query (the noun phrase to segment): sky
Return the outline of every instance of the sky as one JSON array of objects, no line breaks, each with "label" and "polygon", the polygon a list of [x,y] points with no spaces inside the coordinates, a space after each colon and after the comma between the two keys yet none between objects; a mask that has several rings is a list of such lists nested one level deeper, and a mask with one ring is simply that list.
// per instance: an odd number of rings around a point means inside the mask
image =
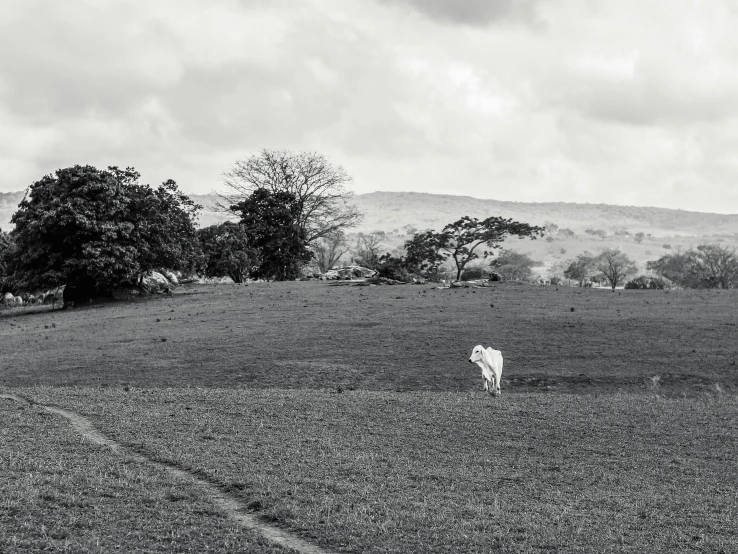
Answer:
[{"label": "sky", "polygon": [[77,164],[133,166],[153,185],[172,177],[187,194],[222,190],[222,175],[234,162],[265,149],[318,152],[353,176],[353,192],[414,191],[528,202],[560,201],[652,206],[721,213],[738,213],[738,32],[738,4],[729,0],[149,0],[23,0],[0,0],[0,191],[18,191],[59,168]]}]

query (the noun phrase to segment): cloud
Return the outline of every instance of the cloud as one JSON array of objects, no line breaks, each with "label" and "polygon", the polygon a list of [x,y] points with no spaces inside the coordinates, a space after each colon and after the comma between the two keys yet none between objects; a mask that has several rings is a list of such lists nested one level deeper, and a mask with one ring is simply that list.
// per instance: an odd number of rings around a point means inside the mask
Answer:
[{"label": "cloud", "polygon": [[738,17],[725,2],[565,0],[546,2],[479,2],[324,0],[211,0],[162,0],[157,2],[72,0],[61,4],[30,0],[8,4],[0,21],[0,155],[0,189],[17,190],[57,168],[76,163],[134,165],[153,184],[174,177],[186,191],[206,192],[219,186],[219,175],[236,159],[264,148],[320,151],[353,174],[356,191],[412,190],[463,194],[504,200],[616,202],[738,212],[738,198],[731,187],[738,179],[738,161],[733,150],[738,131],[738,40],[734,32]]},{"label": "cloud", "polygon": [[458,0],[454,1],[442,0],[380,0],[389,4],[405,6],[433,19],[447,23],[483,26],[496,21],[519,21],[530,23],[538,20],[536,10],[539,0]]}]

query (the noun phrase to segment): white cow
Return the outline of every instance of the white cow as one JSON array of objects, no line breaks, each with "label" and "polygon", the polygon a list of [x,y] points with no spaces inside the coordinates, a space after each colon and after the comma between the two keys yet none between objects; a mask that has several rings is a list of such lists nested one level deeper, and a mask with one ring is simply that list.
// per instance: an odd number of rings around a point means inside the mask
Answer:
[{"label": "white cow", "polygon": [[481,368],[484,381],[484,390],[495,396],[500,395],[500,382],[503,365],[503,358],[501,352],[490,347],[485,349],[482,345],[475,346],[469,359],[469,363],[475,363]]},{"label": "white cow", "polygon": [[5,293],[2,299],[5,306],[8,307],[13,307],[15,304],[15,298],[13,294],[9,292]]}]

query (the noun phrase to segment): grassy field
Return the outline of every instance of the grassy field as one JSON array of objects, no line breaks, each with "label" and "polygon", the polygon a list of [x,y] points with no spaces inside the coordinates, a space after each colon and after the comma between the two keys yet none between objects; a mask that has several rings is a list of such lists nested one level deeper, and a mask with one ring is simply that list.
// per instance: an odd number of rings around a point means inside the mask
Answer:
[{"label": "grassy field", "polygon": [[[260,517],[339,552],[738,552],[737,522],[738,382],[738,291],[608,291],[502,284],[490,289],[438,290],[430,286],[333,287],[323,283],[258,283],[247,286],[225,285],[182,288],[173,297],[54,312],[44,309],[2,311],[0,325],[5,351],[0,376],[0,388],[87,415],[104,433],[142,454],[193,471],[237,495]],[[1,400],[0,457],[0,551],[105,552],[118,543],[123,551],[197,551],[270,552],[255,536],[235,528],[192,483],[174,482],[156,467],[129,460],[73,435],[66,422],[36,409]],[[477,342],[501,349],[505,357],[501,398],[484,395],[479,369],[465,361]],[[149,508],[163,515],[151,521]]]},{"label": "grassy field", "polygon": [[106,552],[262,552],[272,554],[287,552],[240,528],[222,513],[189,482],[175,480],[163,470],[114,454],[107,449],[92,445],[73,432],[66,422],[40,409],[0,398],[0,551],[5,554],[39,552],[99,553]]},{"label": "grassy field", "polygon": [[692,394],[701,390],[738,390],[738,291],[617,291],[504,284],[485,289],[439,290],[431,286],[333,287],[319,281],[200,286],[183,290],[173,297],[53,312],[47,306],[25,316],[19,309],[0,312],[0,338],[6,346],[0,383],[5,386],[58,385],[210,386],[225,387],[318,389],[325,388],[401,391],[467,391],[481,388],[481,372],[466,361],[473,346],[480,343],[502,350],[505,358],[503,389],[514,391],[544,390],[598,392],[648,389],[656,384],[664,394]]}]

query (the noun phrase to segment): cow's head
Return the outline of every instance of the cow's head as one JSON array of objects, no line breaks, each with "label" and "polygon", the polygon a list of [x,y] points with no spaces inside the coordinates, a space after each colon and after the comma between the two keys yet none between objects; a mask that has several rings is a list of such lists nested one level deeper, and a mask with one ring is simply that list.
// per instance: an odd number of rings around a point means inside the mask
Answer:
[{"label": "cow's head", "polygon": [[478,345],[474,347],[474,348],[468,361],[471,363],[475,363],[480,361],[483,359],[483,355],[484,349],[482,345]]}]

